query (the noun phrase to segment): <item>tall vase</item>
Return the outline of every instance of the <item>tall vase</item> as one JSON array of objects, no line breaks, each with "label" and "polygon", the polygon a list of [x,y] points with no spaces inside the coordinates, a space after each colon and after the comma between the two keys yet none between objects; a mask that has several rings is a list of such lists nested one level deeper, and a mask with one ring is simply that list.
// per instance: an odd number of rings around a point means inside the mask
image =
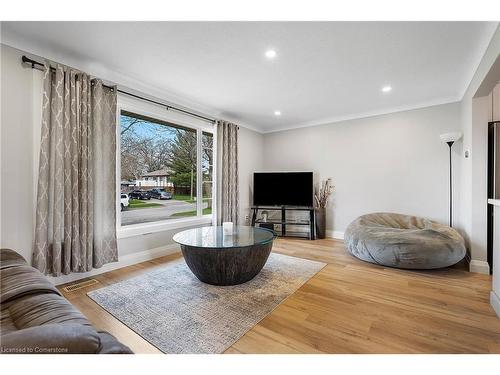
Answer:
[{"label": "tall vase", "polygon": [[316,234],[316,238],[320,239],[324,239],[326,236],[326,208],[316,208],[315,211]]}]

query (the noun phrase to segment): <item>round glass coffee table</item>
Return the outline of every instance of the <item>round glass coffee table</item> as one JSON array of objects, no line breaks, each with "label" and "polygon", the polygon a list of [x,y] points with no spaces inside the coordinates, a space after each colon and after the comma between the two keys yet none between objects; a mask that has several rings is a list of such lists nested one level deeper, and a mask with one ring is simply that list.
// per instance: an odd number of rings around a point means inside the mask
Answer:
[{"label": "round glass coffee table", "polygon": [[274,232],[266,229],[247,226],[234,226],[232,235],[224,234],[221,226],[212,226],[191,229],[175,234],[173,240],[180,244],[185,261],[192,272],[200,281],[214,285],[234,285],[246,282],[255,277],[265,265],[271,251],[273,242],[276,236]]}]

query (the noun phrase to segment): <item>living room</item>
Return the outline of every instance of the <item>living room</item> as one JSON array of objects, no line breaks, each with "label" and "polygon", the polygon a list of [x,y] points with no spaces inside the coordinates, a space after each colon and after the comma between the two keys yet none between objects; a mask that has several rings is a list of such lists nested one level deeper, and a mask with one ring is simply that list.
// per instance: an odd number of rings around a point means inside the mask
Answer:
[{"label": "living room", "polygon": [[[497,361],[500,350],[500,137],[500,33],[497,10],[468,17],[469,8],[451,18],[438,10],[396,14],[391,21],[380,14],[338,19],[292,15],[288,18],[230,13],[222,18],[201,7],[200,16],[157,19],[107,15],[97,19],[85,14],[80,21],[62,11],[59,19],[37,13],[27,18],[13,8],[11,16],[1,16],[1,312],[1,359],[12,365],[18,361],[13,354],[154,354],[166,362],[175,354],[215,354],[223,364],[229,356],[245,362],[243,354],[273,354],[278,364],[282,354],[299,354],[296,372],[319,358],[300,354],[319,354],[335,362],[345,354],[489,354]],[[204,356],[194,356],[193,362],[204,368]],[[469,366],[479,366],[472,355]]]}]

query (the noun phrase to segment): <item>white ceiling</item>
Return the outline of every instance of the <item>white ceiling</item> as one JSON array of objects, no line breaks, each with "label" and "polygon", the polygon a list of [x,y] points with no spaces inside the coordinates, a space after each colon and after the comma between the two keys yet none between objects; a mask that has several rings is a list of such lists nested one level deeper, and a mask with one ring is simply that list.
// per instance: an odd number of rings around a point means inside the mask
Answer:
[{"label": "white ceiling", "polygon": [[[172,94],[227,118],[266,132],[330,122],[460,100],[497,26],[494,22],[171,22],[5,22],[1,24],[3,33],[65,56],[88,62]],[[277,58],[271,61],[263,55],[269,47],[277,51]],[[380,92],[383,85],[391,85],[393,89],[388,95]],[[276,109],[281,111],[281,117],[273,116]]]}]

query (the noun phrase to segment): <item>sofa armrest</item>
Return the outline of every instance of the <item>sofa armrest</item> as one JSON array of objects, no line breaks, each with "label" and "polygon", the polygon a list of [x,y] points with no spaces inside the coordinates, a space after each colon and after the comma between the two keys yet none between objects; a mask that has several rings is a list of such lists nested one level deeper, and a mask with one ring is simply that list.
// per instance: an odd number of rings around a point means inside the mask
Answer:
[{"label": "sofa armrest", "polygon": [[1,353],[8,354],[31,354],[82,353],[98,353],[100,349],[100,338],[97,332],[91,327],[78,324],[48,324],[20,330],[3,335],[0,339],[0,347]]},{"label": "sofa armrest", "polygon": [[129,348],[118,341],[115,337],[108,333],[103,331],[99,331],[98,333],[100,340],[100,347],[98,353],[101,354],[134,354]]}]

